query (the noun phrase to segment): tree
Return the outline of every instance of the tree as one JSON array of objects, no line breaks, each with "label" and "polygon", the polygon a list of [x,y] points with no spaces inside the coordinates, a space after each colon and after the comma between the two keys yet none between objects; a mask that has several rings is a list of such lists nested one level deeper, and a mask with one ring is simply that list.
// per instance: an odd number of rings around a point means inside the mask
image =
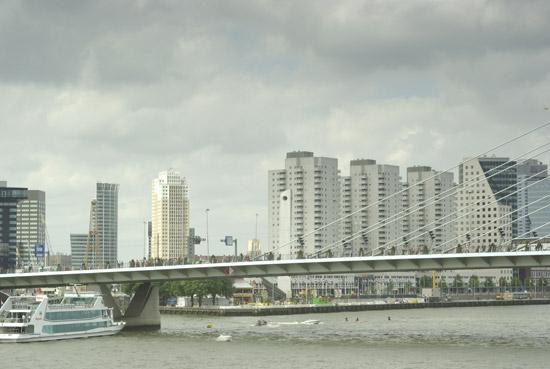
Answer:
[{"label": "tree", "polygon": [[504,288],[504,289],[508,287],[508,282],[506,278],[504,277],[500,277],[498,281],[498,284],[501,290]]},{"label": "tree", "polygon": [[464,284],[462,277],[460,274],[457,274],[454,279],[453,284],[453,286],[458,293],[459,288],[460,290],[463,288]]},{"label": "tree", "polygon": [[440,281],[439,282],[439,286],[442,292],[447,292],[448,288],[446,280],[446,277],[441,277]]},{"label": "tree", "polygon": [[326,257],[328,258],[332,258],[333,257],[333,253],[332,250],[328,250],[326,253]]},{"label": "tree", "polygon": [[548,280],[546,278],[542,277],[539,279],[542,293],[544,296],[545,288],[546,288],[548,284]]},{"label": "tree", "polygon": [[477,288],[479,288],[480,283],[479,278],[477,275],[473,275],[469,278],[468,283],[469,288],[473,289],[475,293],[475,290]]},{"label": "tree", "polygon": [[419,281],[419,284],[421,288],[430,288],[432,285],[432,277],[426,276],[422,276]]},{"label": "tree", "polygon": [[486,277],[484,283],[484,288],[488,291],[493,289],[494,288],[494,284],[493,277]]},{"label": "tree", "polygon": [[299,259],[304,259],[304,252],[303,250],[299,250],[297,253],[297,254],[296,258]]},{"label": "tree", "polygon": [[393,293],[394,285],[393,281],[391,280],[387,283],[386,288],[386,290],[387,294],[391,294]]},{"label": "tree", "polygon": [[511,282],[511,286],[517,289],[518,288],[521,286],[521,281],[519,277],[518,276],[514,276],[516,277],[513,277]]},{"label": "tree", "polygon": [[525,289],[530,290],[535,286],[535,281],[531,278],[527,277],[524,282]]},{"label": "tree", "polygon": [[122,292],[123,292],[128,295],[131,296],[135,293],[140,284],[138,283],[129,283],[125,284],[122,284],[121,288]]},{"label": "tree", "polygon": [[461,253],[463,252],[462,245],[459,243],[456,248],[456,253]]}]

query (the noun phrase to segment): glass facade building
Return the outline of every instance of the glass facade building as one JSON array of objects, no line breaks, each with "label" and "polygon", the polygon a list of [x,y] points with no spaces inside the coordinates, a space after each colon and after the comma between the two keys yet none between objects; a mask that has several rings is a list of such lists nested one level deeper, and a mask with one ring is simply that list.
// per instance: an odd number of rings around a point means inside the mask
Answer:
[{"label": "glass facade building", "polygon": [[550,179],[547,173],[547,165],[535,160],[527,160],[518,166],[518,237],[537,237],[550,236],[550,224],[545,224],[550,222],[550,197],[544,198],[550,195]]},{"label": "glass facade building", "polygon": [[96,201],[95,210],[96,232],[98,239],[97,243],[99,247],[98,253],[99,261],[98,266],[103,267],[116,266],[118,259],[118,196],[119,184],[97,183],[96,188]]},{"label": "glass facade building", "polygon": [[19,203],[27,198],[27,188],[13,188],[7,187],[7,182],[0,182],[0,273],[14,272],[17,261],[17,207]]}]

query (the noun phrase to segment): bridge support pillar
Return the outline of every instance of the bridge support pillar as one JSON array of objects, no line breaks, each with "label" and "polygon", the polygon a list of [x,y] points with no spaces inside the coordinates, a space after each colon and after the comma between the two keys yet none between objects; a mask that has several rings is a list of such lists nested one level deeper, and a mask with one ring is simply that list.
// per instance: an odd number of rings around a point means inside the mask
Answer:
[{"label": "bridge support pillar", "polygon": [[134,296],[130,302],[128,307],[124,315],[123,319],[126,323],[125,329],[160,329],[159,289],[159,287],[149,283],[142,283],[137,289]]}]

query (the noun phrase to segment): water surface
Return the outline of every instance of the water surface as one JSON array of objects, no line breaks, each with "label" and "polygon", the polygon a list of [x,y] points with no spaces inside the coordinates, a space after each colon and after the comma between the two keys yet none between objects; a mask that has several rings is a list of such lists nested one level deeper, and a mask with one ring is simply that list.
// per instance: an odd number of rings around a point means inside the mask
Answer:
[{"label": "water surface", "polygon": [[[268,326],[255,327],[256,317],[207,317],[162,315],[162,330],[154,332],[123,332],[117,336],[41,343],[0,345],[0,352],[4,368],[56,368],[60,369],[79,368],[264,368],[405,368],[409,369],[424,368],[550,368],[550,306],[533,306],[424,309],[261,317],[269,322]],[[323,324],[315,325],[296,324],[309,319],[319,319]],[[232,342],[215,342],[220,334],[232,336]],[[207,328],[208,323],[212,323],[214,328]]]}]

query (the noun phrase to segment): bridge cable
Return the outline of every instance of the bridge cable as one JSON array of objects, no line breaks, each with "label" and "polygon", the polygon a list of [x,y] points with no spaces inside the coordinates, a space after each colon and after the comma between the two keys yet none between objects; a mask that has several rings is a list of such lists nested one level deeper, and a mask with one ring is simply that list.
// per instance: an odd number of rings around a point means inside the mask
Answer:
[{"label": "bridge cable", "polygon": [[[397,220],[409,215],[409,213],[416,205],[403,210],[396,214],[391,216],[390,218],[405,212],[405,214],[391,220],[385,219],[384,221],[380,221],[368,227],[362,229],[357,232],[331,244],[315,252],[317,254],[324,252],[337,246],[341,246],[344,243],[350,242],[371,232],[379,229]],[[423,206],[413,211],[418,211],[433,205],[437,202],[456,194],[459,189],[463,190],[470,187],[470,184],[463,188],[464,183],[450,189],[456,191],[438,199],[441,194],[435,195],[420,203],[418,203]],[[387,248],[387,246],[401,239],[419,231],[417,229],[390,241],[370,251],[373,252],[382,248]],[[523,164],[519,162],[511,166],[509,165],[503,170],[495,173],[487,177],[484,176],[479,180],[471,184],[472,185],[479,183],[496,175],[517,166]],[[445,216],[429,223],[423,226],[423,228],[443,220],[463,210],[465,208],[460,208]],[[493,194],[495,196],[516,186],[518,184],[515,184]],[[429,234],[430,231],[427,231],[422,234],[414,238],[406,241],[413,240],[423,235]],[[547,170],[544,170],[528,178],[527,180],[545,172]],[[445,226],[457,220],[453,219],[452,221],[440,225],[439,227]],[[537,156],[550,151],[550,149],[548,149],[536,155]],[[509,160],[502,165],[506,165],[514,160]],[[425,203],[432,199],[436,200],[427,204]],[[483,175],[477,175],[474,179],[482,176]],[[542,147],[548,145],[548,143],[541,146]],[[521,156],[514,159],[515,160],[519,159]],[[501,200],[506,197],[504,197],[498,200]],[[496,199],[494,202],[499,202]],[[525,186],[522,190],[527,188]]]},{"label": "bridge cable", "polygon": [[[313,230],[301,236],[274,248],[265,253],[258,255],[254,260],[261,258],[275,251],[299,241],[319,231],[327,228],[362,211],[372,207],[393,197],[404,193],[408,189],[403,189],[375,202],[365,206],[357,210]],[[457,168],[463,164],[474,159],[479,158],[490,153],[491,152],[510,144],[537,131],[550,125],[550,121],[530,130],[508,140],[503,143],[499,144],[484,152],[472,158],[470,158],[442,172],[448,172]],[[413,186],[417,186],[437,177],[439,173],[418,182]]]}]

